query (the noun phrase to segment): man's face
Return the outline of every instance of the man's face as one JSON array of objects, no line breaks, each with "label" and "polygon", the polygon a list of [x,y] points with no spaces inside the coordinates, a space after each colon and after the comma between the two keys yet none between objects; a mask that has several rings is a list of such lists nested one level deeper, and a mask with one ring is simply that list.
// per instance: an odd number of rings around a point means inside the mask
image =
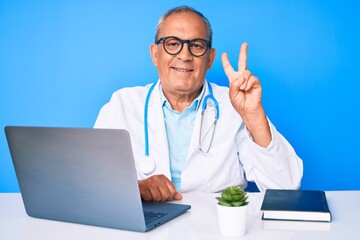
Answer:
[{"label": "man's face", "polygon": [[[207,70],[209,70],[215,57],[215,49],[211,49],[204,55],[200,57],[194,57],[189,51],[188,45],[186,42],[181,50],[182,51],[175,55],[171,55],[166,52],[163,47],[163,43],[162,42],[158,44],[152,44],[150,49],[152,58],[154,65],[158,67],[158,72],[165,96],[173,95],[178,96],[185,96],[196,97],[204,81]],[[184,40],[190,40],[196,38],[201,38],[209,40],[209,35],[208,37],[206,26],[202,19],[195,14],[190,12],[180,12],[169,16],[163,23],[159,32],[158,39],[169,36],[174,36]]]}]

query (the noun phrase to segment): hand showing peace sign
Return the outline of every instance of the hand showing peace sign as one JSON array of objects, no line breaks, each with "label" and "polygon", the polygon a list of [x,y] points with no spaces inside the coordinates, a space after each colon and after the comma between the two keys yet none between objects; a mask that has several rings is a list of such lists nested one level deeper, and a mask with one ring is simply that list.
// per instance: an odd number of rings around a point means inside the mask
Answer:
[{"label": "hand showing peace sign", "polygon": [[230,89],[229,94],[231,102],[236,111],[240,114],[246,126],[256,143],[265,147],[271,142],[271,134],[265,113],[261,101],[262,91],[259,79],[250,72],[247,68],[247,58],[248,44],[243,42],[240,49],[240,53],[238,63],[238,72],[235,71],[229,61],[226,53],[222,53],[222,63],[230,84]]}]

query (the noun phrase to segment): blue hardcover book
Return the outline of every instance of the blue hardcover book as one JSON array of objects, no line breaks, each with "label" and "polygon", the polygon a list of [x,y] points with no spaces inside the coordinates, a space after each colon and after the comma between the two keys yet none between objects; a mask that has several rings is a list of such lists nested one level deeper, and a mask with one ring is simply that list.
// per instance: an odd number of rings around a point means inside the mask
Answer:
[{"label": "blue hardcover book", "polygon": [[328,206],[325,192],[317,190],[289,190],[271,189],[267,189],[265,193],[261,209],[263,213],[262,219],[267,220],[284,220],[307,221],[314,221],[331,222],[331,213]]}]

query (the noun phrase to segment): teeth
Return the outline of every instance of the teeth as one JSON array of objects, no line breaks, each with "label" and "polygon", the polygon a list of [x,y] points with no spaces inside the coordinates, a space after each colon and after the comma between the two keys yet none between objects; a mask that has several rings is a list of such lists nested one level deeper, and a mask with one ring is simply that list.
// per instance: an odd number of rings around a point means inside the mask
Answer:
[{"label": "teeth", "polygon": [[182,72],[190,72],[193,70],[187,69],[173,68],[176,70]]}]

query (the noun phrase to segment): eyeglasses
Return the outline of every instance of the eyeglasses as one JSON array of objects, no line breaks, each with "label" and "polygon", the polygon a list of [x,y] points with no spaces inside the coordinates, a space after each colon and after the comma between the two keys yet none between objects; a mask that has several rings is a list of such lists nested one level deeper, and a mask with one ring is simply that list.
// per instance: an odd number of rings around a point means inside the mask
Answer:
[{"label": "eyeglasses", "polygon": [[188,43],[188,49],[191,54],[196,57],[200,57],[204,55],[211,47],[211,41],[200,38],[197,38],[189,40],[183,40],[174,36],[166,36],[168,37],[163,37],[156,41],[156,44],[163,42],[163,46],[165,51],[169,54],[171,55],[175,55],[181,52],[182,48],[183,50],[184,43]]}]

